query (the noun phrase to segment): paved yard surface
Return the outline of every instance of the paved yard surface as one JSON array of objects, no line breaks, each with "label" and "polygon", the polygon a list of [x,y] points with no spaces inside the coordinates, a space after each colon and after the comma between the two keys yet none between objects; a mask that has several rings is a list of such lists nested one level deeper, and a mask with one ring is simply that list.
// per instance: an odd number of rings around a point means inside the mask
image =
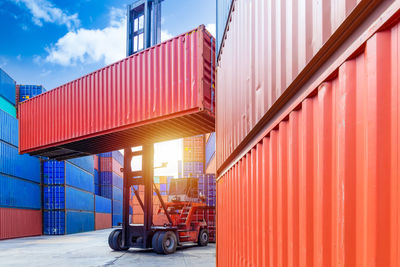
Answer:
[{"label": "paved yard surface", "polygon": [[177,250],[176,254],[168,255],[160,255],[156,254],[151,250],[143,250],[131,249],[126,252],[115,252],[110,249],[107,242],[108,235],[112,230],[102,230],[100,231],[91,232],[62,236],[44,236],[23,238],[0,241],[0,266],[51,266],[55,267],[64,266],[143,266],[147,267],[154,266],[189,266],[193,267],[198,266],[215,266],[215,244],[210,244],[206,247],[188,246]]}]

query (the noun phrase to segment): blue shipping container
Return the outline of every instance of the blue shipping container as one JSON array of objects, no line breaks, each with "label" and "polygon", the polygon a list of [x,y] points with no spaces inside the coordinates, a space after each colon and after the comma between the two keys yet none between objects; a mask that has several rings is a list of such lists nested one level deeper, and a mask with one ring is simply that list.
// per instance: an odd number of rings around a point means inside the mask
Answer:
[{"label": "blue shipping container", "polygon": [[44,209],[65,209],[82,211],[94,211],[94,194],[77,189],[67,186],[50,186],[52,185],[43,187],[44,200],[44,204],[43,202]]},{"label": "blue shipping container", "polygon": [[16,86],[15,82],[5,71],[0,68],[0,96],[4,97],[7,100],[12,104],[15,105],[16,95]]},{"label": "blue shipping container", "polygon": [[11,145],[0,140],[0,173],[21,178],[23,179],[30,180],[35,182],[40,183],[40,161],[38,158],[30,156],[26,154],[19,156],[17,147]]},{"label": "blue shipping container", "polygon": [[94,174],[94,160],[93,156],[84,156],[86,157],[82,157],[66,160],[69,162],[86,171],[90,173],[90,174]]},{"label": "blue shipping container", "polygon": [[97,195],[101,196],[100,187],[100,185],[95,185],[95,195]]},{"label": "blue shipping container", "polygon": [[0,175],[0,206],[5,207],[19,208],[34,209],[41,209],[41,195],[40,184],[4,175]]},{"label": "blue shipping container", "polygon": [[121,189],[117,187],[113,186],[112,189],[113,187],[113,195],[112,199],[115,200],[121,201],[122,203],[123,199],[123,193],[122,189]]},{"label": "blue shipping container", "polygon": [[94,172],[94,183],[95,185],[99,185],[100,183],[100,178],[99,171],[95,169]]},{"label": "blue shipping container", "polygon": [[19,85],[19,102],[25,101],[46,91],[44,87],[41,85]]},{"label": "blue shipping container", "polygon": [[124,163],[123,158],[123,154],[119,151],[115,151],[111,152],[108,152],[99,154],[98,156],[101,157],[111,157],[113,158],[123,166]]},{"label": "blue shipping container", "polygon": [[44,211],[43,214],[44,220],[43,224],[44,234],[47,235],[57,235],[70,234],[89,231],[94,231],[94,212],[87,212],[71,211],[67,211]]},{"label": "blue shipping container", "polygon": [[66,179],[65,180],[67,185],[73,186],[84,190],[90,192],[94,193],[94,177],[93,172],[89,173],[73,165],[66,161],[65,166],[65,175]]},{"label": "blue shipping container", "polygon": [[94,231],[95,218],[93,212],[83,212],[71,211],[67,211],[66,226],[66,233],[69,234],[90,231]]},{"label": "blue shipping container", "polygon": [[61,209],[65,209],[65,187],[63,186],[55,185],[53,186],[47,186],[43,187],[43,208],[48,210]]},{"label": "blue shipping container", "polygon": [[18,120],[6,112],[0,109],[0,126],[1,124],[0,131],[0,140],[1,140],[10,144],[16,147],[18,147]]},{"label": "blue shipping container", "polygon": [[112,217],[112,226],[118,226],[122,225],[122,214],[113,214]]},{"label": "blue shipping container", "polygon": [[43,214],[43,233],[46,235],[61,235],[65,234],[65,212],[63,211],[44,211]]},{"label": "blue shipping container", "polygon": [[110,199],[112,199],[112,186],[108,185],[101,185],[99,186],[100,190],[100,196]]},{"label": "blue shipping container", "polygon": [[122,201],[113,200],[112,203],[112,211],[113,215],[116,214],[122,214]]},{"label": "blue shipping container", "polygon": [[75,210],[95,211],[94,210],[94,194],[80,190],[70,187],[66,187],[66,209]]},{"label": "blue shipping container", "polygon": [[103,185],[113,185],[121,189],[123,188],[123,178],[114,172],[104,171],[105,172],[100,172],[100,184]]},{"label": "blue shipping container", "polygon": [[123,196],[122,189],[119,188],[114,186],[108,185],[100,185],[100,195],[106,198],[115,200],[122,201]]},{"label": "blue shipping container", "polygon": [[215,156],[216,144],[216,139],[215,132],[211,133],[209,138],[208,139],[205,147],[205,151],[206,167],[208,166],[211,161],[214,157]]},{"label": "blue shipping container", "polygon": [[61,185],[65,184],[65,161],[60,161],[51,160],[43,162],[43,183],[47,185]]},{"label": "blue shipping container", "polygon": [[100,196],[95,196],[95,211],[99,213],[111,213],[111,200]]}]

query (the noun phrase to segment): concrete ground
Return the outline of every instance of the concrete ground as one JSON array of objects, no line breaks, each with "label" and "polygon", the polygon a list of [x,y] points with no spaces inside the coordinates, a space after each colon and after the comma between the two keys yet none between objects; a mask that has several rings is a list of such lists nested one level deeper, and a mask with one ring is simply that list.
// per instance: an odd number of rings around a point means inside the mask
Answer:
[{"label": "concrete ground", "polygon": [[188,246],[178,249],[176,253],[171,255],[159,255],[150,250],[145,250],[131,249],[125,252],[116,252],[111,250],[108,245],[108,236],[112,229],[62,236],[43,236],[22,238],[0,241],[0,266],[51,266],[55,267],[64,266],[143,266],[147,267],[154,266],[201,266],[203,267],[216,265],[216,259],[215,244],[211,243],[208,247]]}]

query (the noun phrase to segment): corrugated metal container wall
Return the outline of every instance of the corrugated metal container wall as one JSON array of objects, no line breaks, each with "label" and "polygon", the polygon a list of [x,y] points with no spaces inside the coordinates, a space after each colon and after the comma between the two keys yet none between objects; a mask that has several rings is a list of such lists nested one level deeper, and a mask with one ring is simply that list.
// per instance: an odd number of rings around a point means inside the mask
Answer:
[{"label": "corrugated metal container wall", "polygon": [[[147,140],[155,141],[194,135],[214,131],[214,104],[211,97],[213,89],[211,85],[214,80],[215,41],[202,25],[199,28],[136,54],[111,65],[40,95],[19,104],[20,146],[20,153],[36,152],[53,157],[71,155],[71,150],[88,152],[93,154],[121,149],[125,146],[141,145]],[[59,150],[55,151],[44,150],[56,146]]]},{"label": "corrugated metal container wall", "polygon": [[222,44],[218,61],[217,74],[217,137],[221,139],[217,144],[217,170],[290,85],[294,88],[306,78],[296,79],[299,75],[310,75],[318,68],[316,63],[324,61],[319,58],[327,56],[335,50],[334,46],[356,27],[364,15],[380,2],[391,2],[367,0],[363,1],[347,0],[328,1],[258,0],[249,1],[235,0],[233,10],[226,34],[226,38]]},{"label": "corrugated metal container wall", "polygon": [[33,236],[42,235],[42,214],[41,210],[12,209],[10,208],[0,208],[0,239],[6,239],[20,237]]},{"label": "corrugated metal container wall", "polygon": [[94,171],[94,160],[93,156],[84,156],[86,157],[82,157],[66,160],[69,162],[86,171],[93,175]]},{"label": "corrugated metal container wall", "polygon": [[18,134],[16,134],[18,131],[18,121],[12,116],[0,108],[0,126],[1,124],[0,133],[0,140],[2,140],[16,147],[18,146]]},{"label": "corrugated metal container wall", "polygon": [[96,195],[95,198],[95,212],[98,213],[111,213],[111,199],[109,199]]},{"label": "corrugated metal container wall", "polygon": [[0,140],[0,173],[2,173],[24,179],[30,180],[39,183],[40,181],[40,160],[36,157],[32,157],[28,155],[18,155],[18,148]]},{"label": "corrugated metal container wall", "polygon": [[0,174],[0,206],[7,207],[37,209],[41,209],[41,189],[40,184],[33,182],[20,179]]},{"label": "corrugated metal container wall", "polygon": [[400,24],[395,24],[375,34],[351,56],[318,85],[310,87],[285,110],[258,138],[254,144],[217,182],[217,245],[217,266],[400,266],[400,219],[400,104]]}]

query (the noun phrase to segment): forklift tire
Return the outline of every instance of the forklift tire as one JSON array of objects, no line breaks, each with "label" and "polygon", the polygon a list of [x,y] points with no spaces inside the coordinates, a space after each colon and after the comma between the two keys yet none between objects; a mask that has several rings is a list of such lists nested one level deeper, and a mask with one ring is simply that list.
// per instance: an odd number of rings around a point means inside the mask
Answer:
[{"label": "forklift tire", "polygon": [[112,231],[109,235],[108,240],[109,247],[113,250],[115,250],[114,245],[112,239],[113,241],[113,236],[115,232],[114,231],[116,230]]},{"label": "forklift tire", "polygon": [[155,252],[159,254],[163,252],[160,251],[160,248],[158,246],[158,239],[161,233],[161,231],[156,231],[158,232],[155,232],[152,238],[152,247],[154,251]]},{"label": "forklift tire", "polygon": [[200,230],[198,238],[198,245],[201,246],[207,246],[209,242],[209,233],[207,229],[204,228]]},{"label": "forklift tire", "polygon": [[120,229],[116,229],[110,234],[109,238],[109,242],[110,248],[111,248],[116,251],[125,251],[129,249],[129,247],[122,247],[122,230]]},{"label": "forklift tire", "polygon": [[162,254],[171,254],[175,252],[177,247],[177,238],[174,232],[170,231],[166,231],[168,232],[161,232],[158,238],[157,253]]}]

